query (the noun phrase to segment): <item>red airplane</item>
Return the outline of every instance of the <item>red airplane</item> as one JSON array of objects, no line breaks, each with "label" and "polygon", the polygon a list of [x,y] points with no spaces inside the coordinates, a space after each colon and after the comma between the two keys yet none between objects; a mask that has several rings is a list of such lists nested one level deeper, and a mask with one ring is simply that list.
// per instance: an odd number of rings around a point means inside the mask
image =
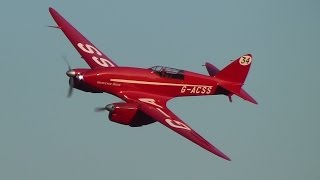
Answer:
[{"label": "red airplane", "polygon": [[58,26],[49,26],[56,28],[61,29],[66,36],[75,48],[90,67],[91,68],[83,68],[69,69],[66,73],[69,78],[69,83],[70,87],[68,95],[70,98],[73,88],[92,93],[107,93],[118,97],[124,101],[110,104],[102,108],[97,108],[96,111],[101,111],[105,110],[109,111],[108,119],[113,122],[134,127],[138,127],[156,122],[160,123],[217,156],[230,161],[230,158],[215,147],[202,137],[166,107],[166,103],[174,97],[189,96],[220,95],[227,95],[231,103],[231,96],[234,94],[252,103],[257,104],[257,102],[242,88],[252,63],[252,58],[251,54],[246,54],[235,60],[223,69],[220,70],[210,63],[206,63],[205,66],[209,74],[209,76],[184,70],[161,66],[156,66],[149,68],[121,67],[103,53],[88,40],[57,12],[54,8],[49,8],[50,13]]}]

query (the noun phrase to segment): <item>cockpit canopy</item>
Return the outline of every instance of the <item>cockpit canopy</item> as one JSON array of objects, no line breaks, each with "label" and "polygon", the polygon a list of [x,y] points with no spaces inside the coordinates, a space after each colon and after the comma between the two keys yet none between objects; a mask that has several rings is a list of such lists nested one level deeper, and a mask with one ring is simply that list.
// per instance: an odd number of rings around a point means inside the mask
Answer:
[{"label": "cockpit canopy", "polygon": [[183,80],[184,78],[184,71],[182,70],[168,67],[160,66],[153,66],[155,67],[151,67],[150,69],[157,73],[159,76],[168,78],[179,79]]}]

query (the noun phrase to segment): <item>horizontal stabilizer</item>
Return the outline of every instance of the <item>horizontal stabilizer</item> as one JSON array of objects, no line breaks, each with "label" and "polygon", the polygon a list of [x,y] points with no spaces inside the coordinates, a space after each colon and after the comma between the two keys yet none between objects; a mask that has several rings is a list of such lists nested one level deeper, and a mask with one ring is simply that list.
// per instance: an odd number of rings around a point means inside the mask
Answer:
[{"label": "horizontal stabilizer", "polygon": [[206,61],[205,66],[210,76],[215,76],[220,70],[218,68],[211,64],[207,62]]},{"label": "horizontal stabilizer", "polygon": [[233,94],[234,94],[245,100],[250,102],[254,104],[258,104],[256,100],[248,94],[245,90],[240,87],[243,85],[239,84],[225,83],[220,83],[219,86],[220,86],[227,90]]}]

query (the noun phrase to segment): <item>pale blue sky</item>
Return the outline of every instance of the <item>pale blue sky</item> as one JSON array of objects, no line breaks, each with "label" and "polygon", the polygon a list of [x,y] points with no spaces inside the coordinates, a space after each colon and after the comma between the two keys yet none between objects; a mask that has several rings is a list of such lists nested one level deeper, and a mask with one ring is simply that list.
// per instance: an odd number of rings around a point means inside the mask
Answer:
[{"label": "pale blue sky", "polygon": [[[145,0],[129,1],[112,1],[102,0],[82,1],[29,1],[5,0],[0,3],[0,50],[1,54],[0,77],[1,87],[0,100],[0,179],[10,180],[103,179],[161,180],[168,179],[223,179],[259,180],[282,179],[299,180],[303,179],[314,180],[320,179],[320,141],[319,76],[320,20],[319,1],[313,0],[300,1],[252,0],[240,1],[236,0],[220,1],[149,1]],[[92,94],[76,91],[71,99],[67,99],[68,79],[65,75],[67,68],[61,57],[66,55],[73,67],[88,67],[60,31],[44,27],[55,24],[48,11],[49,6],[53,7],[65,17],[96,45],[120,65],[146,67],[157,65],[163,65],[186,69],[202,73],[207,73],[202,65],[206,60],[221,68],[228,64],[229,60],[251,52],[254,59],[245,88],[259,103],[258,107],[235,97],[233,103],[229,103],[226,97],[217,96],[181,98],[170,101],[169,106],[173,111],[207,139],[232,158],[231,162],[225,161],[211,154],[159,124],[154,124],[140,128],[132,128],[116,124],[109,121],[106,113],[95,113],[92,109],[120,100],[107,94]]]}]

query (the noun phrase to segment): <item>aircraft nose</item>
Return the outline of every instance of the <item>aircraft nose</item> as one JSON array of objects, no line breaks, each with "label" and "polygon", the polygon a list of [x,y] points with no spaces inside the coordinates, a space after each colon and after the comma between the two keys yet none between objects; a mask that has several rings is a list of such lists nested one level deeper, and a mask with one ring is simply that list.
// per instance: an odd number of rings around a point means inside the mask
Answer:
[{"label": "aircraft nose", "polygon": [[105,109],[109,111],[110,112],[114,111],[115,107],[114,104],[109,104],[105,106]]},{"label": "aircraft nose", "polygon": [[66,72],[66,75],[69,77],[75,77],[76,76],[76,72],[74,70],[70,70]]}]

